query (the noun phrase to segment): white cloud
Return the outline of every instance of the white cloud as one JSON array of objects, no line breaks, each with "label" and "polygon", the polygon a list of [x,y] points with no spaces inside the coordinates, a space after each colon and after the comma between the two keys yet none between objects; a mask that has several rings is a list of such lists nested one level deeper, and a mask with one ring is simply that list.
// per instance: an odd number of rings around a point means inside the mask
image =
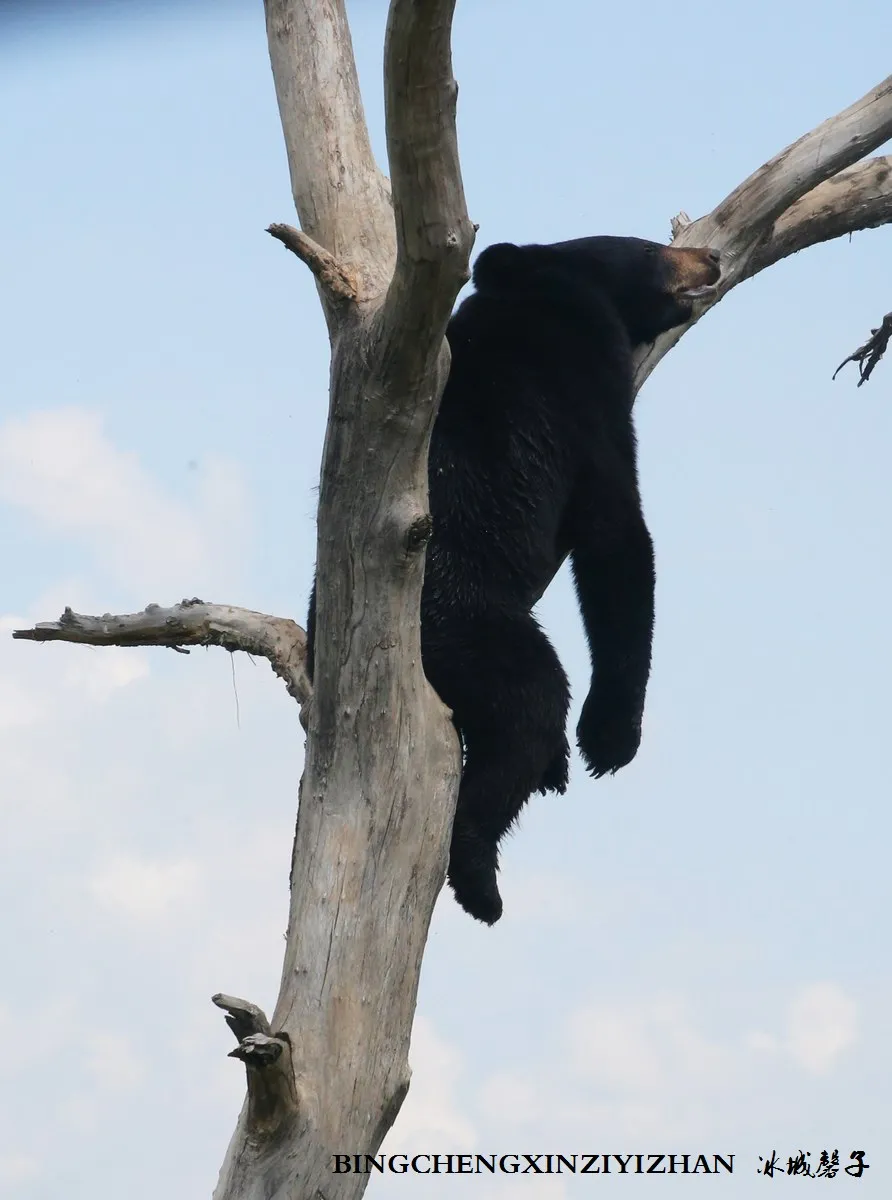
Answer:
[{"label": "white cloud", "polygon": [[61,705],[70,714],[72,700],[104,704],[114,693],[149,675],[149,662],[144,652],[129,648],[52,645],[46,646],[11,639],[12,630],[30,627],[34,623],[29,617],[0,616],[0,733],[24,729],[48,718]]},{"label": "white cloud", "polygon": [[[479,1199],[475,1191],[475,1200],[516,1200],[520,1194],[524,1200],[563,1200],[568,1195],[565,1185],[561,1180],[552,1178],[536,1178],[525,1175],[519,1184],[516,1176],[509,1175],[497,1182],[490,1182],[486,1188],[479,1193]],[[479,1175],[475,1181],[480,1182]]]},{"label": "white cloud", "polygon": [[62,408],[13,419],[0,426],[0,499],[27,510],[51,532],[77,537],[89,544],[100,561],[128,586],[157,589],[175,586],[186,588],[206,578],[213,551],[233,560],[233,545],[245,523],[245,495],[234,467],[211,455],[202,466],[195,507],[168,498],[132,452],[121,451],[106,438],[99,415],[78,408]]},{"label": "white cloud", "polygon": [[463,1072],[463,1062],[459,1053],[437,1034],[429,1021],[419,1015],[414,1024],[410,1053],[412,1080],[409,1092],[398,1117],[382,1148],[385,1153],[444,1152],[472,1151],[476,1148],[474,1128],[460,1109],[454,1091]]},{"label": "white cloud", "polygon": [[57,1118],[61,1127],[77,1135],[78,1139],[95,1137],[102,1130],[101,1110],[94,1093],[90,1093],[84,1088],[79,1079],[74,1092],[60,1101],[56,1109]]},{"label": "white cloud", "polygon": [[564,1053],[551,1063],[531,1066],[527,1089],[537,1096],[537,1128],[548,1127],[562,1137],[586,1137],[586,1131],[597,1127],[601,1137],[635,1141],[681,1138],[717,1128],[728,1114],[727,1096],[738,1095],[746,1084],[747,1056],[738,1040],[714,1040],[700,1029],[683,997],[659,994],[651,999],[588,1004],[573,1011],[566,1020],[563,1039]]},{"label": "white cloud", "polygon": [[[25,669],[25,660],[21,646],[13,641],[11,636],[13,629],[26,627],[31,623],[25,618],[11,616],[0,616],[0,734],[23,729],[39,721],[49,710],[49,702],[42,698],[38,699],[40,691]],[[38,670],[43,664],[38,661],[35,666]]]},{"label": "white cloud", "polygon": [[[27,1004],[20,1000],[16,1006],[0,1005],[0,1028],[12,1032],[4,1040],[0,1064],[0,1078],[13,1078],[20,1070],[41,1068],[52,1063],[55,1056],[78,1034],[79,1022],[75,1000],[68,994],[35,1004]],[[40,1031],[38,1036],[14,1036],[17,1030]]]},{"label": "white cloud", "polygon": [[729,1052],[707,1039],[696,1030],[681,1000],[674,997],[660,997],[652,1001],[629,1005],[594,1005],[579,1010],[570,1017],[568,1029],[572,1057],[578,1071],[596,1080],[600,1089],[611,1089],[624,1095],[651,1099],[661,1092],[674,1089],[682,1082],[697,1080],[701,1086],[721,1080],[729,1065]]},{"label": "white cloud", "polygon": [[627,1092],[651,1092],[663,1083],[663,1074],[660,1059],[661,1039],[655,1039],[651,1020],[645,1009],[625,1011],[605,1005],[579,1010],[570,1017],[569,1034],[577,1070],[595,1077],[603,1087],[611,1087]]},{"label": "white cloud", "polygon": [[779,1059],[792,1060],[799,1067],[814,1075],[826,1074],[834,1067],[843,1053],[853,1045],[857,1037],[857,1003],[838,985],[826,981],[803,986],[792,998],[786,1008],[785,1033],[778,1035],[761,1030],[751,1032],[745,1042],[753,1051]]},{"label": "white cloud", "polygon": [[80,653],[75,657],[70,657],[61,674],[61,682],[63,686],[75,689],[88,699],[101,703],[107,701],[114,692],[148,676],[150,672],[149,664],[145,654],[134,650],[114,647],[79,647]]},{"label": "white cloud", "polygon": [[24,685],[15,679],[8,676],[0,676],[0,733],[19,729],[35,723],[41,717],[41,708],[34,695],[30,694]]},{"label": "white cloud", "polygon": [[727,1029],[716,1038],[702,1029],[684,998],[667,994],[650,998],[589,1004],[571,1011],[564,1026],[563,1055],[529,1060],[522,1070],[493,1074],[479,1086],[477,1109],[489,1129],[508,1137],[520,1136],[524,1129],[548,1130],[569,1141],[595,1127],[603,1138],[626,1140],[668,1139],[727,1133],[737,1113],[742,1128],[752,1112],[801,1115],[801,1069],[817,1074],[828,1072],[857,1038],[857,1005],[836,983],[818,983],[801,987],[779,1011],[781,1033]]},{"label": "white cloud", "polygon": [[788,1011],[788,1050],[801,1067],[813,1074],[825,1074],[836,1064],[841,1054],[855,1042],[857,1033],[857,1004],[838,985],[824,981],[804,987],[791,1001]]},{"label": "white cloud", "polygon": [[88,1039],[89,1051],[86,1062],[87,1069],[101,1091],[116,1093],[132,1091],[141,1083],[145,1075],[145,1067],[135,1052],[128,1038],[114,1034],[93,1034]]},{"label": "white cloud", "polygon": [[506,1071],[490,1076],[481,1086],[479,1099],[481,1110],[486,1117],[519,1125],[535,1122],[542,1113],[542,1091],[531,1078],[515,1072]]},{"label": "white cloud", "polygon": [[30,1181],[40,1173],[40,1166],[35,1158],[17,1153],[6,1155],[0,1155],[0,1184],[6,1188]]},{"label": "white cloud", "polygon": [[768,1053],[773,1053],[782,1048],[782,1045],[776,1037],[762,1031],[754,1031],[747,1035],[746,1041],[746,1045],[756,1051]]},{"label": "white cloud", "polygon": [[105,908],[142,923],[151,923],[164,918],[177,911],[181,905],[193,902],[201,891],[202,873],[198,863],[193,860],[184,859],[165,862],[140,859],[131,856],[117,855],[95,873],[89,883],[89,890],[96,901]]}]

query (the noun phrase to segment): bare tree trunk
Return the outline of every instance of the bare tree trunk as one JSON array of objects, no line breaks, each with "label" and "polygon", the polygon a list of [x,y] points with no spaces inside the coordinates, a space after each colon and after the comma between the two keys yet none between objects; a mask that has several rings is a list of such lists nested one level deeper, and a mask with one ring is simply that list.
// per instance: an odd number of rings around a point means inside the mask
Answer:
[{"label": "bare tree trunk", "polygon": [[300,223],[357,280],[356,298],[348,301],[323,293],[332,346],[331,401],[320,488],[315,689],[292,867],[292,898],[281,990],[271,1027],[288,1032],[297,1095],[257,1139],[250,1101],[264,1076],[289,1065],[287,1051],[267,1069],[249,1067],[249,1096],[220,1176],[217,1200],[282,1195],[333,1200],[361,1195],[366,1181],[355,1175],[332,1175],[332,1155],[356,1147],[375,1151],[398,1112],[409,1085],[408,1049],[423,951],[434,903],[442,884],[459,768],[457,741],[447,712],[427,684],[421,666],[418,611],[428,531],[426,458],[430,432],[449,364],[443,335],[457,292],[467,278],[473,232],[465,210],[455,132],[456,87],[451,72],[450,33],[454,0],[397,0],[391,6],[386,36],[387,126],[394,210],[390,211],[385,183],[371,157],[342,0],[315,3],[268,0],[266,11],[272,63]]},{"label": "bare tree trunk", "polygon": [[[304,671],[304,634],[292,621],[193,600],[128,616],[83,617],[66,610],[60,621],[16,632],[16,637],[125,645],[219,645],[265,655],[302,708],[309,735],[292,864],[290,915],[280,993],[272,1021],[248,1001],[218,994],[247,1072],[247,1098],[221,1171],[215,1200],[354,1200],[364,1192],[367,1175],[332,1173],[332,1155],[375,1152],[399,1110],[409,1084],[408,1047],[424,944],[445,868],[459,769],[458,744],[448,716],[422,674],[418,615],[425,546],[430,532],[426,470],[428,441],[449,363],[444,331],[458,290],[466,279],[473,234],[465,208],[455,134],[456,86],[451,72],[450,37],[454,0],[391,0],[385,47],[387,142],[393,192],[373,160],[361,102],[343,0],[265,0],[270,54],[301,231],[277,224],[269,230],[313,270],[325,312],[332,349],[330,408],[320,490],[315,692]],[[701,220],[675,219],[676,242],[722,249],[725,270],[716,298],[699,307],[691,324],[736,284],[806,245],[892,220],[890,159],[860,160],[892,135],[892,78],[768,162]],[[638,387],[686,330],[667,333],[639,360]]]}]

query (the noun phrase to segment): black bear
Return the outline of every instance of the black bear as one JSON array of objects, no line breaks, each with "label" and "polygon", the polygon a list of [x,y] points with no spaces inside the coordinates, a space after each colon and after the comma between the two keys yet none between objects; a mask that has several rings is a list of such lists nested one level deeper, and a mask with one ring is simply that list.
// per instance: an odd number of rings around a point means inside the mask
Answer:
[{"label": "black bear", "polygon": [[[711,249],[676,248],[628,237],[590,237],[549,245],[493,244],[478,257],[472,276],[476,291],[459,306],[447,329],[452,364],[429,446],[429,486],[433,531],[427,554],[421,608],[422,658],[427,678],[451,712],[464,749],[464,764],[454,823],[448,877],[457,900],[472,916],[492,925],[503,912],[497,884],[498,845],[532,793],[566,790],[570,750],[565,732],[570,690],[560,660],[531,612],[568,554],[592,660],[592,681],[577,728],[578,749],[594,777],[627,765],[638,749],[653,630],[653,545],[640,508],[633,419],[633,350],[691,317],[693,300],[712,291],[720,275],[719,255]],[[309,669],[312,674],[315,588],[307,624]]]}]

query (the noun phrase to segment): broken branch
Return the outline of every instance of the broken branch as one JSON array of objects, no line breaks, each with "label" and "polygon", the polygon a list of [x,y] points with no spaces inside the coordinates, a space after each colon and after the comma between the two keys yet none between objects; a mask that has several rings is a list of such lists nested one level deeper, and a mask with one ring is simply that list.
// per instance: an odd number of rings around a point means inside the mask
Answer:
[{"label": "broken branch", "polygon": [[251,1002],[222,993],[218,993],[211,997],[212,1002],[227,1013],[226,1022],[235,1036],[240,1042],[247,1037],[258,1034],[269,1036],[271,1032],[270,1024],[263,1010]]},{"label": "broken branch", "polygon": [[884,317],[880,326],[871,331],[872,336],[860,347],[845,359],[837,368],[832,377],[834,380],[843,366],[850,362],[857,362],[860,377],[857,386],[860,387],[864,382],[868,381],[873,370],[883,356],[892,337],[892,313],[888,313]]},{"label": "broken branch", "polygon": [[275,223],[268,227],[267,232],[279,241],[309,267],[321,286],[333,301],[357,299],[357,290],[356,285],[349,271],[329,252],[301,231],[287,224]]},{"label": "broken branch", "polygon": [[262,1141],[277,1135],[299,1112],[299,1102],[293,1067],[290,1036],[283,1032],[272,1034],[268,1020],[262,1010],[251,1002],[223,994],[214,994],[212,1002],[227,1013],[226,1020],[240,1044],[228,1055],[245,1063],[248,1093],[247,1124],[253,1141]]},{"label": "broken branch", "polygon": [[134,614],[92,616],[77,614],[67,607],[58,621],[39,623],[32,628],[13,631],[12,638],[35,641],[60,641],[97,646],[159,646],[177,649],[193,645],[220,646],[231,651],[238,650],[267,658],[276,674],[283,680],[290,695],[302,705],[309,699],[312,689],[305,668],[306,634],[295,622],[232,606],[209,604],[195,598],[167,608],[152,603],[142,612]]},{"label": "broken branch", "polygon": [[347,270],[361,297],[381,295],[389,281],[395,255],[393,219],[388,181],[375,162],[365,120],[344,0],[264,0],[270,60],[284,136],[295,204],[304,233],[325,249]]}]

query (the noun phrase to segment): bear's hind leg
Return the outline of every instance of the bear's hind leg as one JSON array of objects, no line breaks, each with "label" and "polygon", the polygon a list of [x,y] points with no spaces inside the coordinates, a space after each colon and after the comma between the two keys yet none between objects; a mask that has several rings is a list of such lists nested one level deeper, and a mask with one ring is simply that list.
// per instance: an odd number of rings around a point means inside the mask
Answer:
[{"label": "bear's hind leg", "polygon": [[425,671],[433,687],[451,709],[464,744],[465,760],[454,823],[448,878],[458,901],[473,916],[491,925],[500,918],[502,906],[497,884],[498,846],[533,791],[565,790],[570,752],[565,733],[570,689],[557,655],[532,616],[495,614],[448,629],[438,627],[436,637],[423,640]]}]

